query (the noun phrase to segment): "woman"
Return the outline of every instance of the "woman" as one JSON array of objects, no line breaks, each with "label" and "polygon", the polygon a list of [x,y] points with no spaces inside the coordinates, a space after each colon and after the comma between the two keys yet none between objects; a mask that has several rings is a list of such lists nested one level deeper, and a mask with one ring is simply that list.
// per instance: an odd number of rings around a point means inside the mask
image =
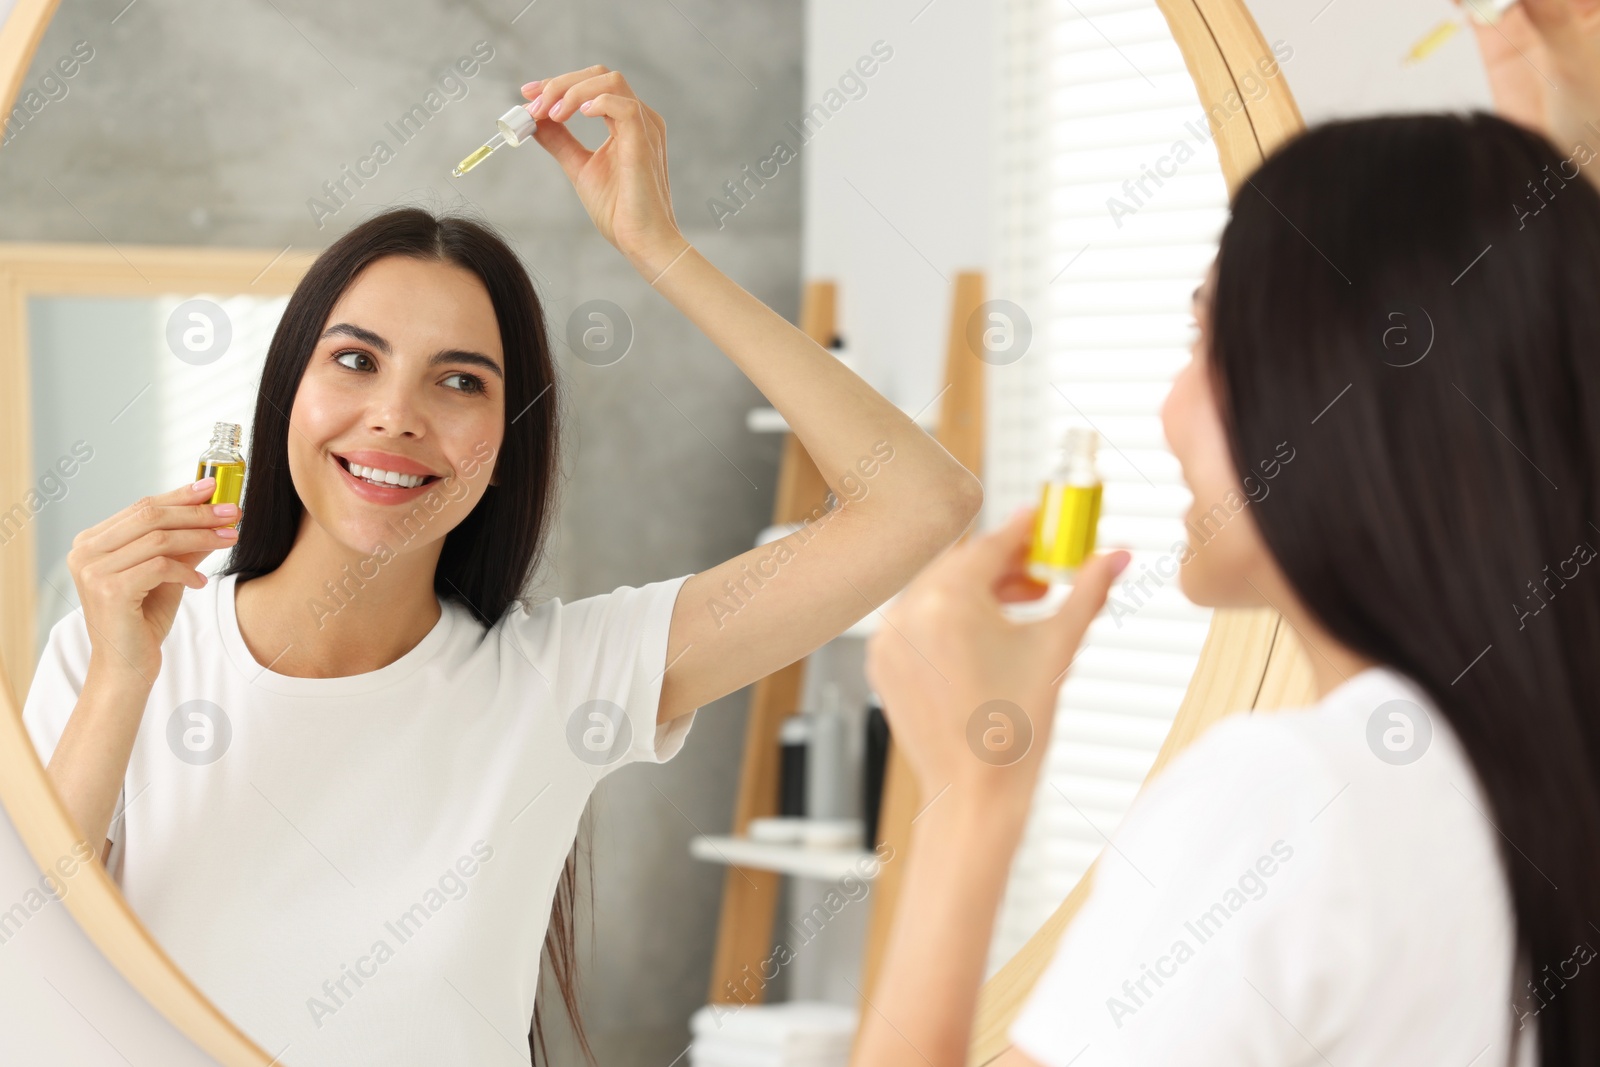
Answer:
[{"label": "woman", "polygon": [[[982,498],[977,481],[909,419],[817,345],[710,265],[678,232],[671,209],[663,123],[618,73],[595,67],[525,85],[538,141],[561,165],[595,224],[649,282],[713,340],[785,416],[841,503],[806,529],[704,571],[570,603],[519,604],[548,532],[557,440],[555,378],[541,307],[522,265],[500,239],[472,221],[397,210],[360,224],[320,255],[287,304],[261,378],[243,510],[208,506],[209,481],[140,500],[77,536],[68,561],[84,608],[52,629],[24,714],[58,792],[88,841],[97,842],[135,911],[183,970],[256,1041],[293,1064],[498,1062],[529,1028],[546,941],[569,1011],[574,1005],[570,848],[587,798],[600,777],[628,761],[662,762],[679,750],[696,709],[802,657],[886,599],[969,524]],[[591,153],[563,125],[578,113],[604,119],[610,136]],[[194,568],[211,550],[232,546],[227,569],[210,583]]]},{"label": "woman", "polygon": [[[1161,412],[1199,515],[1231,497],[1288,441],[1296,459],[1263,497],[1182,558],[1182,589],[1197,604],[1277,609],[1306,651],[1319,699],[1313,708],[1225,719],[1185,751],[1142,792],[1098,864],[1090,895],[1016,1019],[996,1067],[1132,1064],[1595,1064],[1600,1048],[1600,583],[1593,569],[1600,522],[1600,195],[1577,171],[1596,159],[1600,121],[1600,16],[1559,0],[1523,0],[1548,52],[1554,141],[1489,115],[1387,118],[1317,127],[1277,151],[1237,192],[1214,268],[1194,303],[1200,335]],[[937,1066],[964,1064],[990,929],[1038,775],[1061,677],[1127,554],[1096,557],[1058,615],[1022,625],[1006,618],[1003,602],[1025,596],[1026,512],[935,564],[900,597],[869,649],[868,671],[929,802],[917,820],[883,975],[869,996],[855,1063]],[[1034,742],[1007,767],[973,758],[964,735],[975,709],[1003,699],[1033,722]],[[1529,188],[1553,175],[1536,213]]]}]

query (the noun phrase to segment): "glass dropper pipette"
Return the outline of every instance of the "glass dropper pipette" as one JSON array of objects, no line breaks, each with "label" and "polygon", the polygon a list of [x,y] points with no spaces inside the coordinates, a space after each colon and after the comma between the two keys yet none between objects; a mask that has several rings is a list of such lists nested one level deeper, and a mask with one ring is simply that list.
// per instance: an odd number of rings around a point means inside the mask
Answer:
[{"label": "glass dropper pipette", "polygon": [[[1403,59],[1404,64],[1415,64],[1425,59],[1458,33],[1467,21],[1457,18],[1444,20],[1416,43]],[[1482,25],[1495,25],[1510,7],[1514,6],[1519,0],[1462,0],[1462,5],[1466,10],[1467,19]]]},{"label": "glass dropper pipette", "polygon": [[497,120],[498,131],[480,147],[466,157],[452,169],[452,176],[460,177],[474,168],[494,152],[505,145],[516,147],[533,136],[537,123],[521,104],[511,108]]}]

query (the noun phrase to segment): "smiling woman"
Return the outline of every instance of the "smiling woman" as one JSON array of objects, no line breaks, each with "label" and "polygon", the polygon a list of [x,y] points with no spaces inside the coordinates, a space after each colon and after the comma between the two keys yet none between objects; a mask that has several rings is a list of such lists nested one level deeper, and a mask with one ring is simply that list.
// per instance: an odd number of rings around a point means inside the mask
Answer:
[{"label": "smiling woman", "polygon": [[[733,619],[710,617],[700,606],[776,550],[767,544],[711,568],[572,602],[524,600],[552,526],[560,406],[542,306],[515,252],[484,224],[407,207],[382,213],[352,229],[319,255],[291,295],[267,352],[252,420],[251,477],[236,514],[208,507],[208,481],[140,500],[78,535],[67,560],[84,607],[53,627],[24,707],[24,721],[63,803],[143,921],[181,967],[249,1036],[300,1064],[486,1062],[533,1018],[543,1059],[539,958],[546,953],[581,1046],[572,926],[579,819],[597,782],[627,762],[665,762],[681,749],[699,707],[802,657],[883,602],[968,525],[981,500],[977,481],[928,435],[830,354],[713,268],[678,232],[667,197],[663,126],[616,72],[593,68],[527,86],[538,139],[568,175],[596,226],[772,400],[823,473],[837,501],[826,522],[777,543],[792,558]],[[427,905],[439,876],[471,846],[487,859],[458,903]],[[560,121],[581,113],[604,119],[611,135],[596,151],[585,150]],[[238,541],[214,581],[195,567],[233,535]],[[863,493],[861,455],[892,456]]]}]

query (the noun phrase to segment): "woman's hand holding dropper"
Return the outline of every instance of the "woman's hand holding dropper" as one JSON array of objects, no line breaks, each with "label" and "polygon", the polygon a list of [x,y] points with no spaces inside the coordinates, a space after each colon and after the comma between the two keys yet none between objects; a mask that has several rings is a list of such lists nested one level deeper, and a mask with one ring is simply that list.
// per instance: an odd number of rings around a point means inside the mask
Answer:
[{"label": "woman's hand holding dropper", "polygon": [[[663,724],[763,677],[820,647],[891,596],[966,529],[981,503],[981,484],[935,440],[826,349],[722,273],[684,238],[673,216],[663,120],[638,99],[622,75],[598,66],[525,84],[529,113],[538,121],[534,137],[560,164],[598,230],[625,255],[644,278],[720,349],[782,415],[838,502],[827,519],[689,575],[673,608],[657,719]],[[759,595],[741,599],[736,621],[707,609],[757,570],[764,575],[778,553],[784,553],[781,580],[764,581]],[[611,136],[589,151],[564,126],[579,115],[602,118]]]},{"label": "woman's hand holding dropper", "polygon": [[[521,92],[531,100],[526,110],[539,122],[533,137],[558,161],[600,233],[626,256],[651,281],[689,246],[676,225],[672,207],[663,118],[637,98],[622,74],[599,65],[555,77],[527,83]],[[578,113],[603,119],[610,135],[596,150],[585,149],[564,123]]]}]

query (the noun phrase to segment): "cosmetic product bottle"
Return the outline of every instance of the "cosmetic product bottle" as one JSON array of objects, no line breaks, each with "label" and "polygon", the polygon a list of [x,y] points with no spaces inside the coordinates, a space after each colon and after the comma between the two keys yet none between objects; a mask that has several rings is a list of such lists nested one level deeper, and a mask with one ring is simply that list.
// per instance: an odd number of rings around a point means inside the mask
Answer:
[{"label": "cosmetic product bottle", "polygon": [[1039,582],[1072,582],[1078,568],[1094,549],[1102,496],[1102,482],[1095,461],[1098,437],[1093,429],[1075,427],[1068,430],[1053,473],[1043,486],[1027,563],[1028,574]]},{"label": "cosmetic product bottle", "polygon": [[806,815],[807,758],[811,733],[811,723],[805,714],[797,712],[786,717],[779,727],[780,763],[778,812],[780,816],[801,818]]},{"label": "cosmetic product bottle", "polygon": [[[209,504],[240,503],[245,472],[245,461],[240,451],[241,426],[235,423],[216,422],[209,446],[197,463],[196,481],[209,476],[217,479]],[[237,526],[237,521],[228,525]]]},{"label": "cosmetic product bottle", "polygon": [[495,151],[504,145],[519,146],[532,138],[537,124],[523,105],[517,105],[505,112],[497,121],[498,132],[454,167],[452,171],[453,176],[460,177],[474,168]]},{"label": "cosmetic product bottle", "polygon": [[863,808],[864,836],[861,847],[869,851],[876,849],[879,817],[890,738],[889,727],[878,698],[874,695],[866,707],[863,771]]}]

